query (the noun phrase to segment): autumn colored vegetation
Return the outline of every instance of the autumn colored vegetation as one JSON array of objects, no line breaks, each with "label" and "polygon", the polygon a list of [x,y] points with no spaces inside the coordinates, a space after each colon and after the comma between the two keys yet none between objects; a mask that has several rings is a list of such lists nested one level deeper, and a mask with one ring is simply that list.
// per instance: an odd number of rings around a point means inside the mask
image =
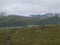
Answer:
[{"label": "autumn colored vegetation", "polygon": [[52,25],[50,26],[39,26],[35,27],[37,26],[32,27],[24,26],[20,28],[0,28],[0,45],[60,45],[60,25]]}]

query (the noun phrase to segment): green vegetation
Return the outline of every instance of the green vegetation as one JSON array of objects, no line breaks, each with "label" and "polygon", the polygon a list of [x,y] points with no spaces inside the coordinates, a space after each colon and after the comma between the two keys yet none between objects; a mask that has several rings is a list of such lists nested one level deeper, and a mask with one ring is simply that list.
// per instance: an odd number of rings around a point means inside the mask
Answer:
[{"label": "green vegetation", "polygon": [[[26,26],[19,28],[0,28],[0,45],[9,45],[7,44],[16,45],[60,45],[60,25],[53,25],[49,26],[41,26],[35,27],[37,26],[31,27]],[[8,43],[8,37],[10,34],[10,41]]]},{"label": "green vegetation", "polygon": [[18,16],[14,15],[16,16],[13,15],[9,15],[11,16],[1,16],[0,19],[0,27],[14,27],[19,26],[32,25],[44,25],[55,24],[59,24],[60,22],[60,17],[59,16],[47,17],[45,16],[47,15],[40,17],[30,17]]}]

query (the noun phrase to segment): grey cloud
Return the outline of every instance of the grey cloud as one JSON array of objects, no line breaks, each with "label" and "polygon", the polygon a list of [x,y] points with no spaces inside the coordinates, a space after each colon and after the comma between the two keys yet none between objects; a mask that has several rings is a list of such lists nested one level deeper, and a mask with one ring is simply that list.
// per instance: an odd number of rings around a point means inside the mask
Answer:
[{"label": "grey cloud", "polygon": [[52,13],[58,12],[56,13],[60,12],[60,7],[59,3],[60,5],[60,0],[0,0],[0,12],[1,10],[4,11],[11,13],[20,14],[25,14],[36,13],[40,14],[38,13],[46,13],[51,12],[49,13],[54,12]]}]

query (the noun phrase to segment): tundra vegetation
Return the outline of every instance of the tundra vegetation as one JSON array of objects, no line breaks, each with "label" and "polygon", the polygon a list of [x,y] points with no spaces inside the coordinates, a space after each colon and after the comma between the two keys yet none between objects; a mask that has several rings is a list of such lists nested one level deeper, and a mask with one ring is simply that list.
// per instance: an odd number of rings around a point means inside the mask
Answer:
[{"label": "tundra vegetation", "polygon": [[57,25],[45,26],[34,26],[32,27],[24,26],[20,28],[0,28],[0,45],[60,45],[60,25],[58,23]]}]

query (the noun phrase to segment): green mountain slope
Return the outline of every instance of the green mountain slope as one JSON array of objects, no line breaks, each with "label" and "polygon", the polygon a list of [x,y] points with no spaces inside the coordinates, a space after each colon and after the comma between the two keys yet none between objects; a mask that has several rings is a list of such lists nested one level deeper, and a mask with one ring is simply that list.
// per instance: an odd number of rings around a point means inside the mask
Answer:
[{"label": "green mountain slope", "polygon": [[41,25],[52,24],[56,24],[60,23],[60,17],[56,16],[58,15],[51,17],[44,16],[40,17],[30,17],[18,16],[14,15],[16,16],[13,15],[9,15],[11,16],[1,16],[0,19],[0,27],[13,27],[17,26],[30,25]]},{"label": "green mountain slope", "polygon": [[50,17],[39,21],[38,20],[36,24],[44,25],[47,24],[59,24],[60,22],[60,17],[56,16],[52,17]]},{"label": "green mountain slope", "polygon": [[29,18],[28,17],[16,16],[3,16],[1,17],[0,18],[0,26],[16,26],[25,25],[25,23]]}]

